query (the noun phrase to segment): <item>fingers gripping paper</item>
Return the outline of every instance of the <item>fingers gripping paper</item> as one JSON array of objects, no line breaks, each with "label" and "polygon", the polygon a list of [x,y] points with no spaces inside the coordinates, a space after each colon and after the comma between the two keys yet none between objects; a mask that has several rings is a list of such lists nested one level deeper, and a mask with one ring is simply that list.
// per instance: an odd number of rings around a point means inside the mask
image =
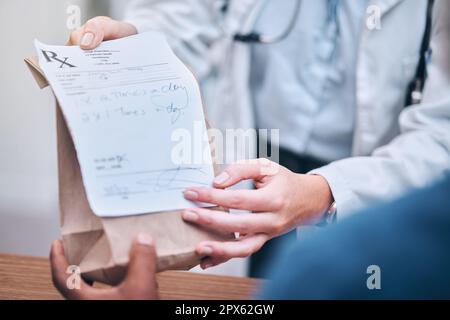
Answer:
[{"label": "fingers gripping paper", "polygon": [[[189,186],[209,186],[214,176],[199,88],[193,76],[172,52],[161,34],[150,32],[124,39],[106,42],[94,51],[84,51],[77,47],[48,46],[36,41],[39,65],[32,59],[25,59],[40,86],[44,88],[49,81],[59,102],[57,116],[61,225],[65,248],[70,263],[79,265],[83,273],[91,279],[114,284],[123,277],[132,238],[137,232],[145,231],[156,239],[159,269],[188,269],[198,264],[199,260],[195,253],[195,247],[201,240],[224,240],[232,237],[209,232],[183,222],[179,210],[196,205],[208,205],[190,203],[183,198],[182,190]],[[186,158],[174,153],[176,143],[183,137],[193,139]]]}]

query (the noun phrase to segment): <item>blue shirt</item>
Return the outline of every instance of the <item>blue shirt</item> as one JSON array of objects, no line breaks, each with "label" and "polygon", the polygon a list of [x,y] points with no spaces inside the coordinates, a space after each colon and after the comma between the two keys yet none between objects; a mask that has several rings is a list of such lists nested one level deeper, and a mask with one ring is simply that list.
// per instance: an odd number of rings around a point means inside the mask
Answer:
[{"label": "blue shirt", "polygon": [[[414,192],[400,199],[361,212],[346,220],[303,235],[303,240],[295,243],[279,257],[272,257],[273,263],[270,269],[274,272],[259,298],[292,300],[311,299],[363,299],[450,299],[450,217],[448,208],[450,207],[450,175],[433,187]],[[369,272],[368,267],[374,265],[379,266],[381,290],[368,289],[368,283],[373,284],[374,269]]]},{"label": "blue shirt", "polygon": [[[280,128],[280,145],[294,152],[327,161],[331,161],[347,157],[351,155],[356,109],[356,85],[355,81],[357,57],[360,35],[365,23],[365,13],[369,0],[348,1],[330,0],[301,1],[300,13],[295,28],[286,39],[278,43],[265,45],[255,44],[252,48],[252,61],[251,84],[255,109],[257,128]],[[294,12],[295,0],[285,1],[273,1],[267,1],[254,29],[266,35],[276,35],[285,29]]]}]

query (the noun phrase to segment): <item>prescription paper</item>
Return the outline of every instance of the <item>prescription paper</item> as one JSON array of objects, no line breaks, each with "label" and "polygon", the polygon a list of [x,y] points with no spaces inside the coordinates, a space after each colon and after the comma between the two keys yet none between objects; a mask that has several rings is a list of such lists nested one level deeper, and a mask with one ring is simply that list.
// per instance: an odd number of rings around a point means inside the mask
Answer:
[{"label": "prescription paper", "polygon": [[171,50],[163,35],[157,32],[149,32],[122,39],[105,42],[93,51],[85,51],[76,46],[50,46],[35,40],[40,66],[54,91],[59,102],[74,142],[88,200],[93,213],[102,217],[110,217],[176,210],[190,207],[194,205],[207,206],[207,204],[195,204],[184,199],[182,191],[189,186],[211,186],[214,174],[199,87],[193,75]]}]

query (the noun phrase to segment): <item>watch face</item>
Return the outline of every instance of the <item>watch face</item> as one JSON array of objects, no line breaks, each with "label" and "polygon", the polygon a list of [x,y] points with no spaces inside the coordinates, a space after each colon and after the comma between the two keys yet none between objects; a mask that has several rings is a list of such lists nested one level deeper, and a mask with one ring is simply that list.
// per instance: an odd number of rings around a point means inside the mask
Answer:
[{"label": "watch face", "polygon": [[330,208],[329,211],[330,213],[335,214],[337,213],[337,206],[336,202],[333,202],[333,203]]},{"label": "watch face", "polygon": [[328,224],[335,222],[337,214],[337,207],[336,202],[333,202],[333,203],[330,207],[326,214],[326,215],[325,219]]},{"label": "watch face", "polygon": [[336,213],[334,213],[330,215],[327,218],[327,224],[331,224],[335,222],[336,220]]},{"label": "watch face", "polygon": [[333,202],[333,203],[329,208],[324,214],[321,221],[315,225],[319,226],[325,226],[332,223],[336,221],[337,213],[337,207],[335,202]]}]

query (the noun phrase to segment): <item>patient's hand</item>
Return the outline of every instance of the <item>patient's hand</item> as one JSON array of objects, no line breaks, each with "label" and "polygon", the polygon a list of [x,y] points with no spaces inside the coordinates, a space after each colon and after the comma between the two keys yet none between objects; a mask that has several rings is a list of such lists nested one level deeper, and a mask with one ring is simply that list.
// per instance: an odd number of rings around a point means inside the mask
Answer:
[{"label": "patient's hand", "polygon": [[[199,244],[196,249],[197,253],[201,256],[206,257],[201,264],[204,269],[224,262],[235,257],[246,257],[256,252],[269,240],[304,224],[317,223],[333,202],[333,197],[327,181],[322,176],[297,174],[281,166],[266,159],[258,159],[233,164],[217,177],[214,183],[214,188],[197,187],[186,190],[184,194],[188,200],[210,203],[227,208],[253,211],[253,214],[231,214],[204,208],[194,208],[183,211],[184,220],[219,232],[228,233],[239,232],[240,236],[237,240],[228,242],[206,241]],[[256,190],[227,190],[225,189],[247,179],[253,180]]]},{"label": "patient's hand", "polygon": [[128,23],[114,20],[108,17],[100,16],[87,21],[86,24],[77,29],[71,33],[68,45],[79,45],[82,49],[91,50],[97,47],[102,41],[118,39],[137,34],[137,29],[132,25]]},{"label": "patient's hand", "polygon": [[80,278],[80,289],[70,289],[67,282],[68,278],[72,275],[66,273],[68,267],[69,267],[61,241],[55,240],[52,245],[50,256],[51,267],[53,283],[58,290],[66,299],[85,300],[95,300],[93,299],[105,300],[109,299],[116,300],[120,300],[124,299],[129,300],[153,300],[159,298],[155,273],[156,271],[156,254],[153,240],[147,234],[140,234],[133,242],[130,252],[130,258],[127,275],[123,282],[119,285],[115,287],[104,289],[95,288],[89,285]]}]

